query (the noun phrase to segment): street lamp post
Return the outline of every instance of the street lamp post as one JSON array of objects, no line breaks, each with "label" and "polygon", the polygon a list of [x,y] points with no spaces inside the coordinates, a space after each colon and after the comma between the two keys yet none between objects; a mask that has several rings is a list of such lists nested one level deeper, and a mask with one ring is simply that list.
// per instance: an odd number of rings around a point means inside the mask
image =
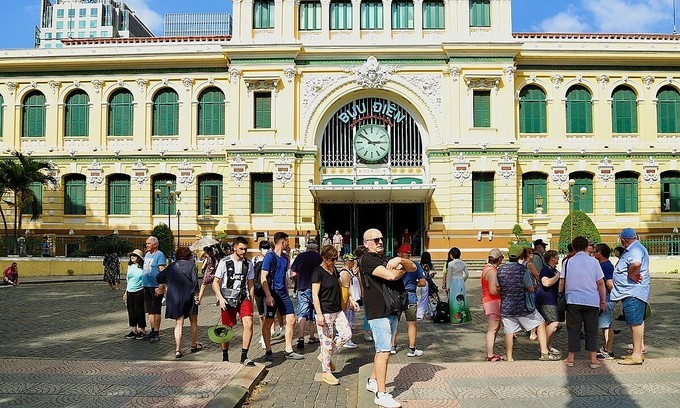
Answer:
[{"label": "street lamp post", "polygon": [[563,191],[565,201],[568,203],[569,208],[570,230],[570,241],[573,241],[573,203],[584,199],[587,191],[587,188],[584,186],[579,189],[580,196],[574,196],[572,193],[572,188],[575,184],[575,179],[570,179],[567,184],[563,184],[561,187],[562,193]]},{"label": "street lamp post", "polygon": [[[160,203],[164,203],[167,205],[168,223],[168,227],[172,233],[171,226],[171,215],[170,206],[176,203],[182,201],[180,196],[181,192],[172,190],[172,181],[168,180],[165,184],[167,188],[167,196],[163,196],[161,189],[158,188],[154,190],[154,200]],[[178,210],[178,221],[180,214]],[[172,243],[172,248],[174,248],[174,243]]]}]

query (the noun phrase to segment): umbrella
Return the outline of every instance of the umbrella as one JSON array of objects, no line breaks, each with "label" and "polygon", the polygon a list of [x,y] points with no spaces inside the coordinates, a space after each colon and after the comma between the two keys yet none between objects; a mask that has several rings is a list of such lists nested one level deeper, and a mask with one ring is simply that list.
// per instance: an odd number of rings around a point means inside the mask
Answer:
[{"label": "umbrella", "polygon": [[205,247],[214,245],[219,243],[220,242],[210,237],[202,237],[189,247],[193,251],[202,249]]}]

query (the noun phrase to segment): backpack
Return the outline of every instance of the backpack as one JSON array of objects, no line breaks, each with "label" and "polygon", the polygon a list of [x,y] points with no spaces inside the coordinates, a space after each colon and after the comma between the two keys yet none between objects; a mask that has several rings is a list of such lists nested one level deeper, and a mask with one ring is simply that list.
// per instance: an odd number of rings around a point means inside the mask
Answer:
[{"label": "backpack", "polygon": [[[265,294],[261,281],[261,275],[263,262],[267,255],[269,255],[269,252],[260,260],[254,263],[254,294],[259,297],[263,297]],[[275,271],[277,267],[277,256],[274,255],[271,265],[271,270]],[[271,290],[273,279],[270,279],[269,285]],[[272,275],[272,273],[269,274]]]},{"label": "backpack", "polygon": [[361,298],[361,290],[358,278],[356,274],[351,270],[347,270],[350,274],[350,279],[349,293],[355,301],[359,301]]}]

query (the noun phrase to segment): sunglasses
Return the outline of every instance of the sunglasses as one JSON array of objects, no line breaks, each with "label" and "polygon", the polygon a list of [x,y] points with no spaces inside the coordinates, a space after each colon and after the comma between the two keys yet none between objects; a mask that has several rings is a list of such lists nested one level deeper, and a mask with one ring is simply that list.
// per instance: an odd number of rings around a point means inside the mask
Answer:
[{"label": "sunglasses", "polygon": [[338,257],[333,257],[335,258],[330,258],[330,261],[335,262],[338,260]]},{"label": "sunglasses", "polygon": [[372,241],[376,244],[377,244],[383,240],[383,237],[378,237],[374,238],[370,238],[365,241],[369,242],[367,241]]}]

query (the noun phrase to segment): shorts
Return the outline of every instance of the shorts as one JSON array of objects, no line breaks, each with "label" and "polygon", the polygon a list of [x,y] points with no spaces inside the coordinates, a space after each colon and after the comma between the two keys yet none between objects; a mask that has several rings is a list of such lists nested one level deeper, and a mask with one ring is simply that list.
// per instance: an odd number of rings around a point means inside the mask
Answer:
[{"label": "shorts", "polygon": [[559,322],[559,316],[557,310],[557,305],[539,305],[537,308],[539,312],[546,322]]},{"label": "shorts", "polygon": [[268,306],[264,301],[264,308],[265,312],[264,314],[266,319],[273,319],[276,315],[276,311],[278,310],[282,316],[295,314],[294,308],[290,297],[287,292],[280,293],[275,291],[271,293],[274,300],[274,306]]},{"label": "shorts", "polygon": [[392,348],[392,339],[396,332],[398,319],[396,315],[391,315],[386,317],[368,320],[369,326],[370,326],[374,341],[374,345],[376,353],[381,352],[390,352]]},{"label": "shorts", "polygon": [[493,321],[501,321],[501,314],[500,307],[501,303],[500,299],[497,300],[495,300],[484,302],[482,304],[484,312],[488,320]]},{"label": "shorts", "polygon": [[645,311],[647,303],[637,298],[633,297],[629,297],[622,299],[622,305],[627,325],[641,325],[644,321]]},{"label": "shorts", "polygon": [[244,299],[239,305],[238,307],[227,307],[226,310],[221,310],[221,318],[222,324],[226,326],[231,327],[235,326],[237,322],[237,313],[241,320],[245,317],[253,317],[253,308],[252,303],[250,299]]},{"label": "shorts", "polygon": [[147,314],[161,314],[161,311],[163,296],[156,296],[155,293],[156,287],[144,287],[144,309]]},{"label": "shorts", "polygon": [[616,301],[608,301],[604,310],[599,316],[598,321],[598,329],[606,329],[610,328],[612,323],[613,317],[613,310],[616,304]]},{"label": "shorts", "polygon": [[544,319],[537,310],[535,310],[528,315],[522,316],[503,316],[502,321],[504,328],[504,332],[507,334],[515,333],[522,330],[528,331],[537,327],[544,323]]},{"label": "shorts", "polygon": [[405,312],[404,313],[407,322],[415,322],[417,319],[417,304],[409,304]]},{"label": "shorts", "polygon": [[258,312],[258,313],[260,316],[264,316],[265,311],[264,306],[264,296],[261,296],[255,295],[255,302]]},{"label": "shorts", "polygon": [[305,290],[297,290],[297,306],[296,315],[298,322],[302,318],[309,320],[313,320],[313,315],[314,309],[311,289]]}]

